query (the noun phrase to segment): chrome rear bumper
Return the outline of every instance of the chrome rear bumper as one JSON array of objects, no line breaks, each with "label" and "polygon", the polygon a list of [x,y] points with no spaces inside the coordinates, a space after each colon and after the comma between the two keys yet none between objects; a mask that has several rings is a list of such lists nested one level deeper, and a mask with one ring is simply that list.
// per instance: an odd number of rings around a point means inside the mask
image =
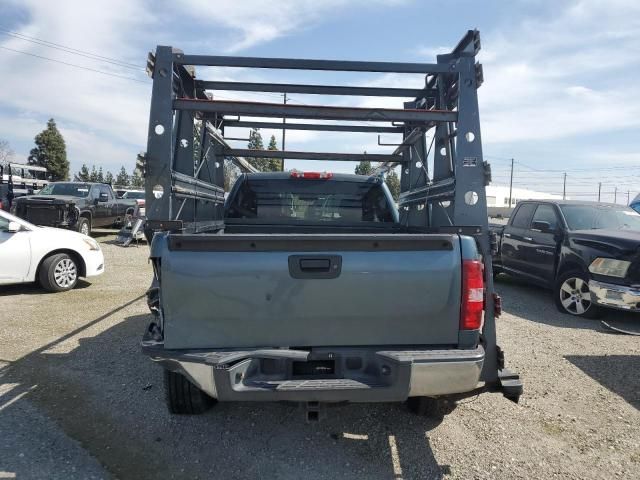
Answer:
[{"label": "chrome rear bumper", "polygon": [[[423,350],[380,350],[376,348],[355,348],[349,347],[315,348],[311,351],[282,349],[250,349],[242,351],[164,350],[162,343],[143,339],[142,351],[165,368],[181,373],[207,394],[222,401],[255,401],[380,402],[403,401],[412,396],[438,396],[465,393],[478,388],[485,355],[484,349],[480,346],[475,349]],[[293,365],[329,360],[336,367],[330,376],[297,376]]]}]

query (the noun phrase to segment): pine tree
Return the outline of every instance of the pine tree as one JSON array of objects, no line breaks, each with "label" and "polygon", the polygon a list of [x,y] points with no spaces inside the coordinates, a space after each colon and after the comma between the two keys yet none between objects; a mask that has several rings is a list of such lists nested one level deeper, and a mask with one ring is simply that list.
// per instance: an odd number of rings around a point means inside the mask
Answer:
[{"label": "pine tree", "polygon": [[129,177],[124,166],[122,166],[121,169],[116,178],[116,185],[125,187],[130,185],[129,184]]},{"label": "pine tree", "polygon": [[37,135],[34,140],[36,145],[30,152],[28,159],[29,164],[42,166],[48,169],[49,173],[54,181],[65,180],[69,177],[69,164],[66,153],[66,147],[64,139],[59,131],[53,118],[47,122],[47,128]]},{"label": "pine tree", "polygon": [[111,185],[114,181],[114,177],[113,174],[109,171],[107,171],[105,175],[105,183],[107,183]]},{"label": "pine tree", "polygon": [[397,202],[399,197],[400,191],[400,180],[398,174],[393,169],[388,172],[386,176],[385,181],[392,195],[393,199]]},{"label": "pine tree", "polygon": [[[282,159],[269,159],[269,171],[283,171],[284,164]],[[273,151],[277,151],[278,149],[276,138],[273,134],[270,139],[269,146],[268,144],[267,150]]]},{"label": "pine tree", "polygon": [[144,185],[144,179],[141,175],[140,171],[136,168],[135,167],[130,178],[130,182],[131,186],[136,187],[143,187]]},{"label": "pine tree", "polygon": [[[252,128],[249,135],[249,140],[247,148],[251,150],[264,150],[263,140],[260,132],[258,128]],[[259,157],[252,157],[247,160],[250,164],[260,171],[267,171],[268,165],[267,159]]]},{"label": "pine tree", "polygon": [[97,181],[101,183],[105,182],[104,181],[104,176],[102,166],[100,166],[97,175]]},{"label": "pine tree", "polygon": [[89,175],[89,181],[92,182],[97,182],[98,174],[96,170],[95,165],[92,165],[92,167],[91,171]]},{"label": "pine tree", "polygon": [[87,182],[89,181],[90,177],[89,171],[87,166],[83,162],[83,164],[79,172],[75,175],[75,179],[76,181]]},{"label": "pine tree", "polygon": [[374,169],[370,161],[366,160],[363,160],[359,162],[359,163],[355,168],[355,174],[360,175],[371,175],[374,171]]}]

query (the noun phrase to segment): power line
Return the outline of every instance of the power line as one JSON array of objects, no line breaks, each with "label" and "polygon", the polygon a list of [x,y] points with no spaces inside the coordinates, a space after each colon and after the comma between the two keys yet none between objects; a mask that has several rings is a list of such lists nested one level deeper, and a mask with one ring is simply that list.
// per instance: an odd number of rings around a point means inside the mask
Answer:
[{"label": "power line", "polygon": [[[572,168],[570,172],[587,172],[602,171],[619,170],[640,169],[640,164],[625,164],[621,163],[605,166],[607,167],[596,167]],[[538,172],[558,173],[562,173],[566,170],[560,169],[549,169],[533,167],[532,166],[520,161],[516,161],[516,163],[527,169]],[[495,160],[507,163],[511,161],[510,158],[494,156],[485,154],[484,157],[489,160]]]},{"label": "power line", "polygon": [[123,75],[120,75],[88,67],[70,63],[55,59],[19,50],[13,49],[8,47],[0,46],[0,48],[6,50],[10,51],[53,62],[61,64],[68,66],[77,68],[101,74],[142,83],[147,84],[148,82]]},{"label": "power line", "polygon": [[0,33],[26,41],[58,50],[96,60],[98,60],[116,65],[140,71],[144,71],[144,69],[139,65],[129,63],[116,59],[69,47],[64,45],[33,37],[0,28]]}]

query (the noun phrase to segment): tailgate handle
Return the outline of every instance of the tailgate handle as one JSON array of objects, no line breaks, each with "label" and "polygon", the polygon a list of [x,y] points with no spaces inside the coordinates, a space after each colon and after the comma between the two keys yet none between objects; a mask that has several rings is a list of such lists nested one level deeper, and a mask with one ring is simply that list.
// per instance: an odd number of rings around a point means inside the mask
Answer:
[{"label": "tailgate handle", "polygon": [[340,255],[291,255],[288,259],[290,277],[304,279],[329,279],[336,278],[341,274],[342,258]]},{"label": "tailgate handle", "polygon": [[306,272],[310,271],[317,272],[325,272],[329,271],[331,267],[331,263],[329,259],[303,259],[305,258],[299,260],[300,270]]}]

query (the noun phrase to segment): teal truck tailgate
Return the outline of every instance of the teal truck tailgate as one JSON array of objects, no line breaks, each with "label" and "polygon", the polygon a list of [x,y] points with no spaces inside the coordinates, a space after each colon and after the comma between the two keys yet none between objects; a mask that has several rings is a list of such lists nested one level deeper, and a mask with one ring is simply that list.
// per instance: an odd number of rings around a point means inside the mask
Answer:
[{"label": "teal truck tailgate", "polygon": [[459,237],[455,235],[425,234],[251,235],[230,234],[216,235],[189,235],[171,234],[154,239],[152,256],[161,257],[161,278],[165,349],[372,345],[455,345],[458,341],[461,281],[461,254]]}]

